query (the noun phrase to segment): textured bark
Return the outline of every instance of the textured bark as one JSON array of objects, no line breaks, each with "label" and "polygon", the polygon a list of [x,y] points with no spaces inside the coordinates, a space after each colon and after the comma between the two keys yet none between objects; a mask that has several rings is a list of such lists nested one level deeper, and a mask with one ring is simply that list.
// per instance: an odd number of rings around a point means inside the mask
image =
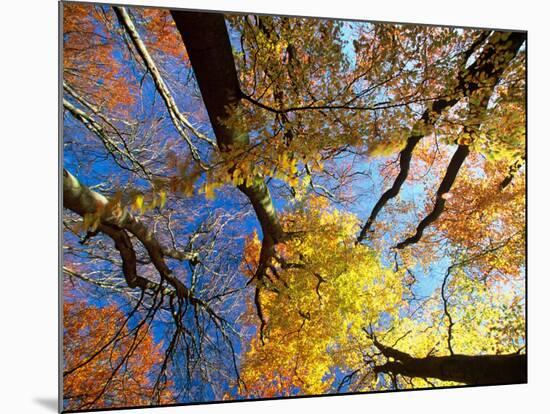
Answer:
[{"label": "textured bark", "polygon": [[385,364],[374,368],[376,373],[388,373],[410,377],[435,378],[446,381],[453,381],[470,385],[514,384],[527,382],[527,356],[523,354],[491,355],[463,355],[433,356],[422,358],[414,358],[408,354],[383,345],[375,340],[375,346],[388,358],[392,358],[393,362],[389,360]]},{"label": "textured bark", "polygon": [[[154,235],[143,223],[139,221],[125,208],[121,214],[116,217],[110,214],[103,214],[101,220],[103,224],[117,227],[128,231],[140,240],[148,250],[154,251],[154,256],[159,258],[164,256],[179,260],[192,260],[197,258],[196,253],[164,248],[156,239]],[[96,191],[91,190],[86,186],[80,183],[78,179],[65,169],[63,171],[63,206],[82,216],[89,214],[95,214],[101,210],[108,210],[109,199]]]},{"label": "textured bark", "polygon": [[[425,131],[433,127],[443,112],[457,103],[462,97],[471,95],[483,87],[492,89],[494,85],[493,81],[501,75],[505,67],[513,58],[525,40],[525,33],[512,33],[507,37],[500,32],[496,32],[488,36],[487,45],[474,63],[460,72],[458,84],[455,89],[453,98],[446,97],[436,101],[426,109],[421,118],[413,128],[413,133],[407,138],[406,147],[399,153],[400,170],[391,188],[384,192],[373,208],[357,239],[357,243],[362,242],[367,236],[377,216],[388,201],[397,196],[408,175],[413,151],[420,140],[426,135]],[[464,64],[475,50],[468,50],[463,58]],[[486,32],[479,37],[484,40],[487,36]],[[480,80],[480,76],[485,76],[484,80]],[[474,45],[479,46],[478,41]]]},{"label": "textured bark", "polygon": [[115,242],[115,248],[119,251],[122,260],[124,277],[129,287],[154,290],[160,287],[158,283],[142,277],[137,274],[137,261],[135,251],[129,233],[133,234],[145,247],[152,262],[162,279],[169,283],[180,299],[186,299],[202,305],[200,300],[191,296],[188,288],[174,276],[164,261],[164,256],[168,256],[182,260],[196,259],[196,255],[192,253],[168,251],[163,248],[153,234],[149,231],[145,225],[137,220],[125,209],[117,218],[108,212],[109,199],[80,183],[77,178],[64,169],[63,174],[63,206],[81,216],[92,214],[101,214],[100,221],[97,230],[107,235]]}]

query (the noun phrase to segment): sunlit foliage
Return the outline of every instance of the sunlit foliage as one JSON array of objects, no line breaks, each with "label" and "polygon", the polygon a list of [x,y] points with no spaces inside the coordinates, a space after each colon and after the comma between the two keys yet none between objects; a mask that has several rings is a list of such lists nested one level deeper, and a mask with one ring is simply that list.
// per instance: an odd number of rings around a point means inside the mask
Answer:
[{"label": "sunlit foliage", "polygon": [[524,33],[395,24],[247,15],[225,15],[156,9],[64,3],[63,10],[63,217],[64,331],[63,388],[65,409],[88,409],[349,392],[525,382],[526,365],[525,332],[526,49]]}]

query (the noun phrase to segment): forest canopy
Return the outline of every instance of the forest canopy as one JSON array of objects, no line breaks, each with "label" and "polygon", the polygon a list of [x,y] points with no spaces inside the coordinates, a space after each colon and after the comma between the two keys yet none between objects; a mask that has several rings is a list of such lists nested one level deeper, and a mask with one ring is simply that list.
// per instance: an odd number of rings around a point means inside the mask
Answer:
[{"label": "forest canopy", "polygon": [[63,215],[63,408],[72,411],[228,400],[526,382],[525,272],[526,234],[526,34],[521,32],[308,18],[228,14],[64,2],[62,11]]}]

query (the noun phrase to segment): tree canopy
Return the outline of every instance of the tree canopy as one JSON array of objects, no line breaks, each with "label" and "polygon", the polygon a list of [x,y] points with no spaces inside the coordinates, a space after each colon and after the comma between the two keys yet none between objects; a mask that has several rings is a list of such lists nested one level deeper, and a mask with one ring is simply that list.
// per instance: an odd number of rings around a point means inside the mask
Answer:
[{"label": "tree canopy", "polygon": [[521,32],[289,17],[226,14],[133,7],[64,3],[63,10],[63,373],[64,408],[70,410],[468,385],[526,382],[525,280],[526,34]]}]

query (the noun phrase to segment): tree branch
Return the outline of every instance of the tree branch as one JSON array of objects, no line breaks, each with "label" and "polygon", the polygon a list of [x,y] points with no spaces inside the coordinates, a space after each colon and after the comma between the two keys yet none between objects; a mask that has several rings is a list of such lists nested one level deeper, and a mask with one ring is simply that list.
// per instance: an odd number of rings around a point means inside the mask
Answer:
[{"label": "tree branch", "polygon": [[[520,35],[514,37],[515,33],[507,37],[501,34],[497,34],[496,41],[489,39],[489,43],[484,49],[480,57],[491,57],[490,61],[479,65],[471,65],[479,68],[474,74],[478,77],[483,79],[484,89],[475,88],[469,92],[469,117],[478,120],[472,125],[464,126],[464,132],[472,141],[479,132],[484,112],[487,108],[493,91],[506,67],[515,56],[524,40]],[[438,189],[435,203],[432,210],[419,224],[414,235],[397,244],[395,248],[402,249],[419,241],[422,237],[424,230],[441,216],[444,210],[446,199],[446,195],[450,190],[469,152],[470,142],[459,145],[450,162]],[[474,95],[476,99],[476,103],[471,102]],[[503,36],[506,43],[502,43]],[[512,38],[509,43],[508,38]]]},{"label": "tree branch", "polygon": [[[150,179],[152,174],[136,159],[122,139],[124,148],[120,148],[118,144],[113,140],[108,132],[89,114],[83,110],[77,107],[67,100],[63,98],[63,106],[75,119],[79,121],[91,132],[99,138],[107,151],[110,154],[117,165],[124,169],[136,172],[140,170],[144,173],[146,178]],[[73,91],[70,94],[79,102],[86,102]],[[124,162],[126,158],[132,167],[128,167]],[[68,86],[64,85],[64,90],[71,91],[71,88],[67,89]],[[119,136],[118,131],[116,131]]]},{"label": "tree branch", "polygon": [[183,116],[162,77],[159,70],[141,38],[130,17],[127,11],[124,7],[120,7],[114,6],[113,8],[118,19],[128,35],[143,61],[154,82],[157,90],[161,96],[169,113],[171,119],[176,129],[182,138],[186,141],[194,160],[198,162],[203,169],[208,169],[203,163],[196,147],[183,127],[192,132],[195,136],[216,148],[216,143],[212,140],[201,133]]},{"label": "tree branch", "polygon": [[[188,288],[172,274],[164,260],[165,251],[155,237],[144,224],[136,220],[127,209],[123,209],[121,214],[114,216],[109,210],[109,199],[81,184],[74,176],[64,169],[63,174],[63,206],[83,217],[89,214],[100,214],[100,220],[97,229],[108,236],[114,241],[115,245],[121,256],[124,275],[129,287],[133,288],[138,287],[143,290],[155,290],[159,288],[159,284],[137,275],[137,258],[128,232],[134,235],[143,244],[162,279],[167,281],[175,290],[178,297],[183,300],[188,300],[196,304],[205,305],[201,300],[192,296]],[[196,259],[196,254],[192,253],[185,254],[181,253],[180,258],[189,260]]]},{"label": "tree branch", "polygon": [[[373,208],[369,217],[362,229],[357,239],[357,243],[361,243],[367,236],[378,214],[389,200],[397,196],[408,175],[413,150],[419,142],[434,125],[443,111],[453,106],[464,96],[468,96],[489,85],[491,90],[506,66],[514,57],[525,39],[525,33],[512,33],[508,35],[499,32],[495,32],[490,36],[482,32],[483,41],[488,37],[487,44],[480,55],[474,63],[460,71],[457,85],[454,89],[454,97],[436,100],[426,109],[421,118],[412,129],[412,133],[407,139],[406,147],[399,153],[400,170],[391,188],[382,195]],[[472,47],[465,52],[461,61],[464,66],[473,52]],[[456,154],[455,162],[459,161],[460,157],[464,156],[465,149]],[[475,42],[477,47],[483,42]]]},{"label": "tree branch", "polygon": [[436,221],[443,212],[446,201],[446,195],[450,190],[458,174],[460,169],[469,153],[469,145],[459,145],[452,158],[447,169],[444,177],[439,186],[436,197],[436,201],[431,212],[418,224],[414,235],[399,243],[394,247],[397,249],[402,249],[410,245],[418,242],[421,238],[425,229],[431,224]]},{"label": "tree branch", "polygon": [[499,187],[501,191],[505,189],[512,181],[516,175],[517,173],[524,164],[525,162],[525,155],[520,158],[521,159],[516,160],[513,164],[509,166],[507,175],[505,177],[500,184]]},{"label": "tree branch", "polygon": [[[241,104],[242,94],[237,75],[230,42],[223,15],[214,13],[193,12],[172,10],[171,13],[183,40],[191,62],[196,79],[215,134],[218,146],[221,151],[228,151],[236,147],[246,148],[250,144],[248,131],[236,129],[228,124],[228,120]],[[282,241],[285,235],[280,224],[267,186],[262,177],[256,177],[253,183],[239,185],[238,189],[247,196],[253,207],[261,226],[263,235],[262,246],[262,258],[257,274],[261,276],[267,267],[274,245]]]},{"label": "tree branch", "polygon": [[376,346],[388,360],[384,365],[374,367],[374,373],[386,373],[396,375],[403,375],[408,377],[435,378],[445,381],[452,381],[472,385],[513,384],[527,382],[527,356],[523,354],[489,355],[468,355],[430,356],[423,358],[416,358],[406,353],[382,344],[374,338],[373,341]]}]

